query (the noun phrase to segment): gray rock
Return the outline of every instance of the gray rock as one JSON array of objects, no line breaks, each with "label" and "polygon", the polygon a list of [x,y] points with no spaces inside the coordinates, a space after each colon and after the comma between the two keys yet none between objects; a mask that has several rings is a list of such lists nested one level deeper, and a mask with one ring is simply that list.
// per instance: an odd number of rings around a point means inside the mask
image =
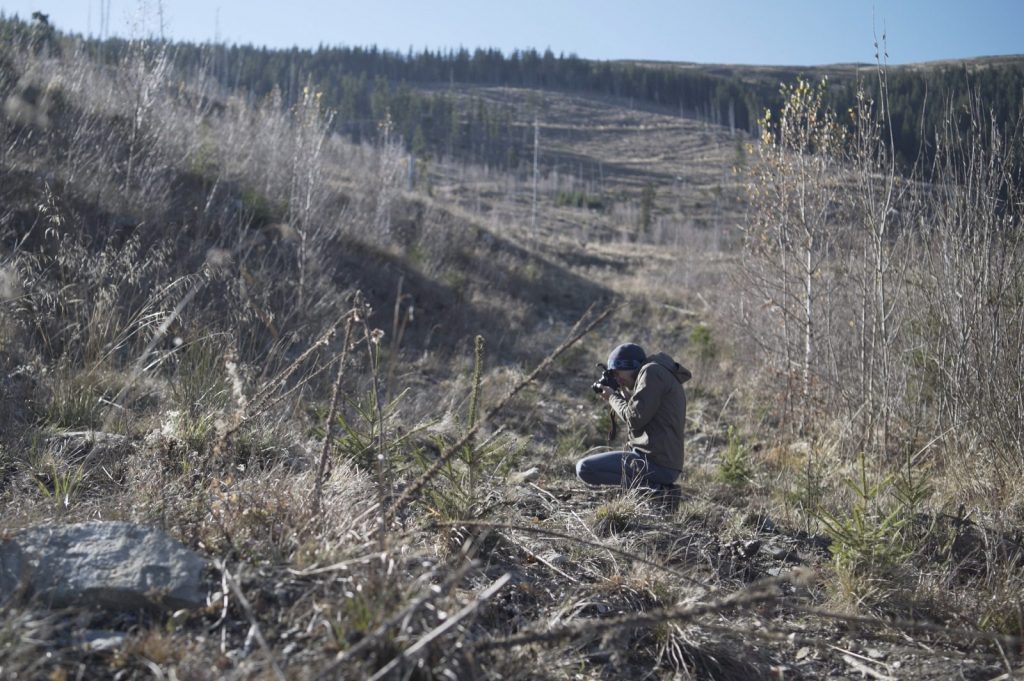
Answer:
[{"label": "gray rock", "polygon": [[115,650],[123,646],[128,638],[126,634],[114,631],[96,630],[86,630],[79,638],[76,642],[81,649],[87,652],[101,652]]},{"label": "gray rock", "polygon": [[773,534],[778,532],[778,528],[769,516],[763,513],[750,513],[745,519],[745,524],[754,528],[757,532]]},{"label": "gray rock", "polygon": [[545,561],[557,567],[563,567],[569,562],[566,556],[554,550],[548,550],[538,556]]},{"label": "gray rock", "polygon": [[739,551],[743,557],[750,558],[756,555],[759,551],[762,545],[762,542],[758,540],[751,540],[743,543]]},{"label": "gray rock", "polygon": [[771,546],[769,550],[770,556],[775,560],[793,563],[798,563],[802,561],[797,550],[793,548],[785,546]]},{"label": "gray rock", "polygon": [[540,469],[537,467],[531,467],[530,469],[511,475],[511,481],[515,484],[523,484],[531,482],[539,478],[541,473]]},{"label": "gray rock", "polygon": [[25,586],[22,576],[25,561],[22,556],[20,547],[14,540],[5,540],[0,543],[0,607],[9,599],[18,596]]},{"label": "gray rock", "polygon": [[25,598],[50,607],[92,606],[115,610],[195,608],[204,606],[206,591],[202,578],[206,560],[159,530],[121,522],[90,522],[76,525],[34,527],[23,531],[0,544],[0,604],[9,597]]}]

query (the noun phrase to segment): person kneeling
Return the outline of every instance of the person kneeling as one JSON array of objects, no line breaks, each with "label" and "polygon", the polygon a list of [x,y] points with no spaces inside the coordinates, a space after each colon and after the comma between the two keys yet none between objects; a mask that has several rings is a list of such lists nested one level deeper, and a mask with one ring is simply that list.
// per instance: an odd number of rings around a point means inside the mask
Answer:
[{"label": "person kneeling", "polygon": [[692,377],[691,372],[663,352],[648,357],[639,345],[628,343],[616,347],[609,356],[607,366],[619,388],[602,385],[600,395],[609,405],[614,415],[627,426],[629,434],[626,450],[600,453],[584,457],[576,463],[576,472],[580,480],[593,485],[616,485],[662,491],[671,489],[681,472],[683,463],[686,399],[683,384]]}]

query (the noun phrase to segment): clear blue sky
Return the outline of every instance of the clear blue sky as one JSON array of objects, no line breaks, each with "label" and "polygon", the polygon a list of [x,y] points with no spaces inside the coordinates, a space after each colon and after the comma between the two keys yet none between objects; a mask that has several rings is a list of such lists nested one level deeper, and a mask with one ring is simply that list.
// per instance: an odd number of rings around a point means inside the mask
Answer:
[{"label": "clear blue sky", "polygon": [[410,48],[495,47],[507,52],[517,48],[537,48],[594,59],[641,59],[719,63],[810,65],[874,60],[874,35],[886,34],[890,64],[991,55],[1024,53],[1024,0],[358,0],[292,0],[269,2],[249,0],[0,0],[0,12],[27,17],[36,9],[48,13],[57,28],[79,33],[100,34],[102,5],[109,3],[109,33],[129,37],[160,35],[159,9],[163,10],[165,37],[200,42],[215,39],[275,47],[331,45],[375,45],[404,52]]}]

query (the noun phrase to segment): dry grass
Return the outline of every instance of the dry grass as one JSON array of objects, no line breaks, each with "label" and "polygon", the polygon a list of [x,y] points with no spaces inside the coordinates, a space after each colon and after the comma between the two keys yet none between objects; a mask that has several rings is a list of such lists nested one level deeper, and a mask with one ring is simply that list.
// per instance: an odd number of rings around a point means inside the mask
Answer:
[{"label": "dry grass", "polygon": [[[74,50],[53,61],[4,45],[17,76],[0,82],[5,100],[34,83],[58,106],[0,116],[5,145],[0,164],[0,414],[0,501],[6,532],[41,523],[103,518],[155,524],[215,561],[208,607],[189,614],[46,613],[29,604],[3,606],[0,629],[0,675],[32,677],[324,678],[638,678],[644,675],[724,679],[862,672],[850,660],[891,675],[900,661],[924,677],[956,665],[967,674],[996,676],[1016,667],[1021,631],[1019,523],[1024,490],[988,439],[919,432],[859,469],[853,456],[857,419],[823,409],[807,432],[796,436],[778,419],[777,380],[731,317],[736,254],[731,222],[741,220],[734,142],[721,130],[552,93],[544,135],[551,171],[542,184],[541,229],[532,234],[525,180],[482,168],[436,164],[428,195],[400,190],[400,146],[356,147],[328,134],[330,113],[320,109],[314,87],[291,109],[271,100],[254,106],[199,78],[178,89],[160,54],[134,51],[121,69],[100,69]],[[604,413],[589,391],[594,363],[623,338],[670,352],[700,373],[691,388],[684,499],[677,511],[631,491],[589,489],[571,478],[573,457],[602,442]],[[650,234],[636,235],[641,180],[661,177]],[[67,429],[114,430],[117,448],[69,450]],[[576,209],[556,197],[577,191],[616,197],[608,210]],[[75,637],[98,629],[123,635],[108,650],[88,652]],[[571,153],[578,163],[604,166],[603,186],[578,172],[553,172]],[[615,314],[582,335],[572,325],[595,303]],[[878,555],[863,544],[870,537],[901,552]],[[856,625],[839,625],[841,611],[859,613]],[[486,91],[484,97],[522,97],[525,93]],[[478,333],[487,349],[473,356]],[[537,467],[528,481],[512,474]]]}]

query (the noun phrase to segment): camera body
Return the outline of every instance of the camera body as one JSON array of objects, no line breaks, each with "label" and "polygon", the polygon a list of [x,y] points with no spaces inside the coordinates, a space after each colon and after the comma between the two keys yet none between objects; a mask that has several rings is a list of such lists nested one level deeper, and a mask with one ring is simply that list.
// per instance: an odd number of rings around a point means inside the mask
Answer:
[{"label": "camera body", "polygon": [[614,391],[618,391],[620,386],[615,376],[614,370],[608,368],[603,364],[596,365],[602,369],[602,374],[600,379],[592,384],[593,391],[597,394],[602,393],[604,387],[610,388]]}]

